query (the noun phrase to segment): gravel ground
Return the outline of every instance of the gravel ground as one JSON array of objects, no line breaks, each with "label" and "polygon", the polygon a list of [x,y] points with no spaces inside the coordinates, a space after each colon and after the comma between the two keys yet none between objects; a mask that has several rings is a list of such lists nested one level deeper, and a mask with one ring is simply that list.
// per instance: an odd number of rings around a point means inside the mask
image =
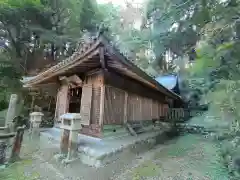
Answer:
[{"label": "gravel ground", "polygon": [[[0,179],[8,180],[12,179],[23,180],[37,179],[42,180],[62,180],[60,179],[69,180],[132,180],[155,180],[186,180],[190,176],[195,180],[228,180],[227,173],[218,160],[217,151],[217,147],[213,144],[197,136],[187,135],[158,146],[147,152],[138,153],[138,152],[131,150],[125,152],[117,156],[117,159],[104,167],[98,168],[98,169],[84,165],[78,161],[76,161],[67,166],[57,163],[53,156],[59,149],[54,148],[40,149],[37,140],[29,140],[25,137],[25,144],[23,147],[21,156],[23,160],[8,168],[3,172],[0,171]],[[7,177],[10,173],[13,177]]]}]

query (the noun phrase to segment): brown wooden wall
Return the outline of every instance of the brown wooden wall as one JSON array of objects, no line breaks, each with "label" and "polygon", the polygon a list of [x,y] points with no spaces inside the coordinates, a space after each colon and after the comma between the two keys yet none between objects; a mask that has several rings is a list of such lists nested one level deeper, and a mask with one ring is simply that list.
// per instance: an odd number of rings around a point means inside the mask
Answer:
[{"label": "brown wooden wall", "polygon": [[102,84],[103,86],[102,80],[103,82],[103,78],[101,74],[94,74],[86,77],[85,81],[86,85],[92,84],[92,99],[91,116],[91,121],[90,119],[91,124],[99,124],[100,110],[100,104],[101,88]]},{"label": "brown wooden wall", "polygon": [[103,124],[122,124],[127,121],[139,121],[146,120],[159,119],[159,117],[165,116],[165,114],[168,110],[168,105],[165,99],[165,95],[144,86],[137,82],[113,72],[106,72],[104,78],[105,82],[104,105],[104,109]]},{"label": "brown wooden wall", "polygon": [[103,123],[104,125],[109,124],[122,124],[127,121],[135,121],[148,120],[157,119],[162,116],[164,116],[167,111],[168,105],[156,100],[133,93],[128,92],[118,88],[109,85],[105,85],[105,93],[104,112]]},{"label": "brown wooden wall", "polygon": [[147,97],[151,99],[155,99],[159,101],[164,103],[166,102],[164,94],[147,86],[128,77],[115,72],[107,71],[109,72],[105,72],[104,77],[104,81],[106,85],[108,85],[121,89],[130,93],[137,94],[143,97]]},{"label": "brown wooden wall", "polygon": [[103,78],[102,74],[98,73],[94,73],[96,74],[87,75],[85,78],[83,85],[82,98],[81,105],[81,109],[80,113],[82,117],[82,121],[84,122],[84,125],[80,132],[83,134],[99,137],[101,136],[100,117],[100,106],[101,92],[101,88],[103,85]]},{"label": "brown wooden wall", "polygon": [[124,120],[125,96],[125,91],[122,90],[111,86],[105,86],[104,103],[104,111],[103,120],[103,124],[122,124]]},{"label": "brown wooden wall", "polygon": [[[161,115],[162,117],[167,110],[168,106],[166,103],[165,98],[163,94],[152,91],[149,89],[138,83],[117,75],[115,74],[112,78],[108,75],[104,74],[100,71],[93,74],[87,75],[84,80],[82,89],[81,108],[80,113],[82,117],[82,121],[84,126],[80,132],[83,134],[100,137],[101,135],[101,129],[102,125],[111,124],[122,124],[127,121],[136,121],[158,119]],[[62,104],[68,104],[67,101],[68,100],[67,95],[68,87],[62,86],[58,94],[58,99],[56,113],[57,111],[57,116],[67,112],[67,106]]]}]

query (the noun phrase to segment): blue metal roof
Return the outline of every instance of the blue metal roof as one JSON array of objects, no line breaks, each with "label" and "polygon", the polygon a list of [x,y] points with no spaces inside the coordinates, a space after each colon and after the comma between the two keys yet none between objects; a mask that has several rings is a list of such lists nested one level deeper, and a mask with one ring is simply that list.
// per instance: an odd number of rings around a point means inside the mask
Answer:
[{"label": "blue metal roof", "polygon": [[0,39],[0,48],[4,48],[7,47],[6,42],[5,41]]},{"label": "blue metal roof", "polygon": [[156,80],[156,81],[165,87],[170,90],[174,89],[176,86],[178,81],[178,77],[174,75],[168,75],[164,76],[160,76],[154,79]]}]

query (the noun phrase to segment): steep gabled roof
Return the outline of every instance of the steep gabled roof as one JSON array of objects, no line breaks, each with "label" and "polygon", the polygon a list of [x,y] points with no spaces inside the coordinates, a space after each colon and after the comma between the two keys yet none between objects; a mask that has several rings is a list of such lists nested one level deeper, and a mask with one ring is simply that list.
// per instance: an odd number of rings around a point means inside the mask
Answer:
[{"label": "steep gabled roof", "polygon": [[[86,68],[95,67],[99,66],[98,65],[96,60],[96,56],[100,57],[99,56],[100,51],[100,47],[104,47],[104,55],[110,59],[107,63],[107,66],[116,70],[123,74],[124,74],[143,83],[148,86],[158,91],[163,93],[172,98],[176,99],[181,100],[181,97],[176,94],[163,86],[143,71],[130,61],[112,45],[110,41],[102,33],[97,37],[91,38],[89,42],[80,46],[72,56],[54,66],[43,72],[39,74],[25,83],[25,87],[30,87],[36,84],[41,83],[53,77],[58,76],[78,66],[82,70],[86,70]],[[92,59],[90,63],[88,62]]]}]

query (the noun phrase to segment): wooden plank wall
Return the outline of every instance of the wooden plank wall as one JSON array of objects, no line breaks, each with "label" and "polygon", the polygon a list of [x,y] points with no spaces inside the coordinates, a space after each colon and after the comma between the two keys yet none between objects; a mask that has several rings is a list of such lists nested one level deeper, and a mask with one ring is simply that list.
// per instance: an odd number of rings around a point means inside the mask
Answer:
[{"label": "wooden plank wall", "polygon": [[86,85],[92,84],[92,99],[91,116],[91,124],[99,124],[100,114],[100,105],[101,91],[101,87],[103,84],[103,76],[100,74],[94,74],[86,77],[85,81]]},{"label": "wooden plank wall", "polygon": [[105,88],[104,113],[103,124],[122,124],[127,121],[134,121],[149,120],[158,119],[163,116],[165,116],[168,109],[168,105],[163,94],[154,91],[142,85],[137,82],[125,77],[118,74],[110,71],[111,72],[105,72]]},{"label": "wooden plank wall", "polygon": [[82,120],[82,124],[85,125],[89,125],[91,122],[91,118],[92,102],[92,84],[84,84],[82,88],[81,106],[80,112]]},{"label": "wooden plank wall", "polygon": [[[97,73],[95,74],[87,75],[84,81],[83,86],[87,86],[87,87],[91,86],[91,91],[90,88],[88,93],[91,93],[91,98],[90,103],[91,101],[91,106],[88,107],[91,108],[88,112],[89,114],[90,120],[88,126],[86,123],[85,126],[81,129],[80,133],[87,135],[89,135],[95,137],[101,137],[101,133],[100,116],[100,106],[101,92],[101,88],[103,85],[103,78],[102,74]],[[86,101],[82,101],[82,106],[83,106]],[[81,114],[83,113],[81,112],[80,112]]]},{"label": "wooden plank wall", "polygon": [[104,103],[104,112],[103,123],[104,125],[111,124],[122,124],[122,123],[124,120],[124,107],[125,95],[125,91],[124,91],[120,89],[109,86],[105,86],[105,93],[104,98],[105,96]]},{"label": "wooden plank wall", "polygon": [[[137,121],[146,120],[159,119],[160,116],[164,116],[164,113],[168,112],[167,111],[168,105],[156,100],[154,100],[150,98],[141,96],[134,93],[131,93],[115,87],[106,84],[105,89],[105,99],[103,125],[110,124],[122,124],[127,121]],[[126,116],[125,113],[125,108],[126,110]]]}]

